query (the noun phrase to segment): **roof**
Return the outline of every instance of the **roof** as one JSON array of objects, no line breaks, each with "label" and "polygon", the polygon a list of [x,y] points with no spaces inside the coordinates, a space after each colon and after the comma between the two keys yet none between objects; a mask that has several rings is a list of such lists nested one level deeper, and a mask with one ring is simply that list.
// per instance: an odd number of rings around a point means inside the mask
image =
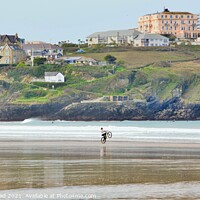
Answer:
[{"label": "roof", "polygon": [[16,43],[21,40],[15,35],[0,35],[0,42],[4,42],[7,37],[11,43]]},{"label": "roof", "polygon": [[55,76],[59,74],[61,72],[45,72],[45,76]]},{"label": "roof", "polygon": [[102,32],[96,32],[88,36],[87,38],[97,37],[101,36],[102,37],[117,36],[119,35],[120,36],[133,36],[133,35],[135,36],[142,32],[140,32],[134,29],[129,29],[125,30],[114,30]]},{"label": "roof", "polygon": [[55,49],[55,50],[57,49],[62,50],[62,48],[56,45],[53,45],[49,43],[35,43],[37,44],[33,43],[35,44],[23,44],[23,46],[22,46],[24,50],[33,50],[31,49],[36,50],[40,50],[51,49]]},{"label": "roof", "polygon": [[193,15],[193,13],[189,12],[175,11],[171,12],[171,11],[164,10],[166,11],[160,12],[149,14],[144,15],[144,16],[148,16],[160,14],[164,14],[177,15],[181,15],[179,14],[184,15]]},{"label": "roof", "polygon": [[83,57],[68,57],[64,60],[67,61],[76,61],[81,59]]},{"label": "roof", "polygon": [[177,11],[179,12],[161,12],[161,14],[184,14],[182,15],[186,14],[185,15],[189,14],[193,14],[189,12],[181,12]]},{"label": "roof", "polygon": [[140,34],[134,39],[138,40],[145,39],[169,39],[167,37],[157,34],[143,33],[144,34]]}]

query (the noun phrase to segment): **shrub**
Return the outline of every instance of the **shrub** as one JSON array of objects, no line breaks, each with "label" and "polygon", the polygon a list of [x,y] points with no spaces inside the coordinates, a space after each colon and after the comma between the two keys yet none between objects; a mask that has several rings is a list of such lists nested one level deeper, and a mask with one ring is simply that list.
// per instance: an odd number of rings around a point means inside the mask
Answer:
[{"label": "shrub", "polygon": [[44,64],[46,62],[46,58],[35,57],[34,60],[34,66],[38,66]]},{"label": "shrub", "polygon": [[47,95],[47,91],[43,90],[29,90],[31,91],[27,91],[24,93],[24,97],[28,99],[28,98],[39,97],[43,97]]}]

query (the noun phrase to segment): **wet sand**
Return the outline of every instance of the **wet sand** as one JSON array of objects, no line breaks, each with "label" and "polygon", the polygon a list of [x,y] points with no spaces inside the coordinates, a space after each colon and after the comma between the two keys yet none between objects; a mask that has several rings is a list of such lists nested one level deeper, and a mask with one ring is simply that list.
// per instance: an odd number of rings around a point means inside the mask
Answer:
[{"label": "wet sand", "polygon": [[[73,190],[79,190],[84,191],[84,187],[98,187],[97,194],[99,190],[103,190],[102,187],[114,187],[131,185],[130,188],[134,186],[141,187],[148,185],[156,185],[184,183],[198,183],[195,187],[190,186],[195,189],[200,181],[200,144],[184,143],[169,143],[131,142],[109,141],[104,145],[97,141],[38,141],[7,141],[5,140],[0,142],[0,194],[4,191],[12,189],[18,189],[17,191],[24,192],[23,188],[47,188],[44,190],[48,192],[48,188],[67,188],[73,186]],[[194,198],[200,194],[194,193]],[[187,193],[181,198],[184,198],[189,194]]]}]

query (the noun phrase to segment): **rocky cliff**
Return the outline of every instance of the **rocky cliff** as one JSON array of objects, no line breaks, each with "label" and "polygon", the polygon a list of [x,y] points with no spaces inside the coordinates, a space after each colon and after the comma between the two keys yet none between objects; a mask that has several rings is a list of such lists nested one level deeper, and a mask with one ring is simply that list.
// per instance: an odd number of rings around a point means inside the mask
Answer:
[{"label": "rocky cliff", "polygon": [[99,102],[63,104],[64,103],[57,103],[37,105],[17,105],[7,105],[0,110],[0,121],[14,121],[23,120],[29,118],[38,118],[46,120],[56,120],[56,119],[72,121],[88,121],[92,120],[96,121],[101,120],[162,120],[196,120],[200,119],[200,104],[190,104],[186,105],[178,98],[174,98],[167,101],[160,103],[156,101],[147,103],[136,103],[129,101],[121,103],[113,102]]}]

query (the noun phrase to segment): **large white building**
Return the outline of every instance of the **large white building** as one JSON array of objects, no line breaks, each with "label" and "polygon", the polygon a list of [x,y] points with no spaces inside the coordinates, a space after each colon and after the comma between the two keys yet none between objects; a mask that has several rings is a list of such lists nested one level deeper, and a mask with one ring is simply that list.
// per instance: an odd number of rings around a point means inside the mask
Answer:
[{"label": "large white building", "polygon": [[133,44],[133,41],[134,39],[140,32],[134,29],[130,29],[126,30],[116,30],[101,32],[97,32],[92,34],[87,37],[88,43],[89,46],[93,45],[102,44],[110,44],[125,45],[129,45]]}]

